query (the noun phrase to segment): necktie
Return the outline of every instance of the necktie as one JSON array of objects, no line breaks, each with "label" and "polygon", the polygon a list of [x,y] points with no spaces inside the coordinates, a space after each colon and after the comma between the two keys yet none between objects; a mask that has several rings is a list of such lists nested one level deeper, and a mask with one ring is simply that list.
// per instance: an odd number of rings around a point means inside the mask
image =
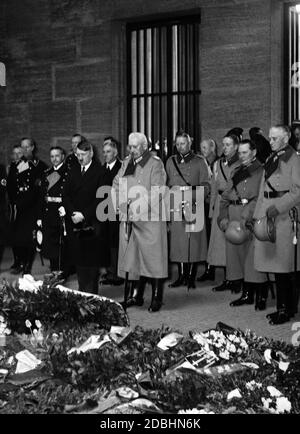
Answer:
[{"label": "necktie", "polygon": [[83,165],[81,172],[82,177],[85,173],[85,168]]}]

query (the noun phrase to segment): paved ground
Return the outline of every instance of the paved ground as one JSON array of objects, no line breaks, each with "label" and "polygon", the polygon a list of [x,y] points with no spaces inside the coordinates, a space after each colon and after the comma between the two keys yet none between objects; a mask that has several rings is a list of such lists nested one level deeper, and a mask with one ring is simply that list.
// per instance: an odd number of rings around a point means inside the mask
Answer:
[{"label": "paved ground", "polygon": [[[215,326],[217,322],[221,321],[234,327],[238,327],[243,330],[250,329],[260,335],[275,339],[280,339],[290,342],[295,331],[291,331],[293,324],[298,322],[300,327],[300,313],[289,323],[277,326],[270,326],[265,318],[266,314],[274,311],[275,301],[269,297],[267,310],[262,312],[256,312],[253,305],[234,308],[229,306],[230,300],[240,297],[227,291],[223,293],[214,293],[211,289],[216,283],[212,282],[203,284],[198,282],[196,290],[190,290],[188,295],[186,288],[168,288],[165,283],[164,305],[161,310],[155,313],[149,313],[147,309],[150,303],[151,293],[151,286],[147,284],[145,295],[145,303],[143,307],[133,307],[128,310],[131,326],[141,325],[145,328],[158,328],[165,325],[187,334],[189,330],[196,329],[201,331]],[[123,300],[123,286],[116,287],[104,286],[99,286],[99,294],[119,301]],[[9,280],[14,280],[19,276],[13,276],[7,271],[12,262],[11,252],[7,248],[1,268],[0,277],[5,277]],[[32,273],[36,279],[40,279],[45,273],[49,272],[47,259],[44,268],[41,264],[39,256],[37,254]],[[77,281],[74,274],[64,286],[74,289],[78,289]],[[216,282],[220,282],[224,276],[221,270],[217,274]],[[203,268],[199,267],[198,274],[200,276]]]}]

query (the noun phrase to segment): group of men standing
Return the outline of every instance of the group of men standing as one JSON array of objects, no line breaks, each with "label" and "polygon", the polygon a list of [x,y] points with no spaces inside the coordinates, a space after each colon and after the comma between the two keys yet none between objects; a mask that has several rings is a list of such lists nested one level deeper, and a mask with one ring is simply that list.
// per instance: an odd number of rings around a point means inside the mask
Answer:
[{"label": "group of men standing", "polygon": [[[21,139],[20,156],[11,164],[8,176],[1,175],[0,201],[6,188],[10,204],[11,240],[15,259],[12,272],[30,273],[34,254],[33,233],[37,225],[43,232],[42,254],[50,260],[51,271],[62,270],[64,279],[70,274],[72,266],[76,266],[80,290],[97,294],[99,266],[108,270],[104,283],[119,284],[125,280],[123,308],[143,305],[145,287],[148,280],[152,286],[152,297],[149,312],[159,311],[163,303],[163,282],[168,276],[168,261],[178,264],[178,277],[168,286],[194,288],[198,263],[206,261],[210,266],[226,266],[226,279],[215,291],[230,290],[235,293],[242,292],[239,298],[231,302],[232,306],[255,303],[255,309],[265,310],[271,274],[275,276],[277,295],[277,311],[268,316],[271,324],[281,324],[288,321],[297,311],[297,273],[300,269],[300,257],[297,228],[300,203],[300,161],[296,151],[289,145],[290,133],[288,126],[277,125],[270,129],[271,155],[264,161],[258,159],[256,146],[251,139],[242,140],[232,133],[223,138],[223,153],[210,171],[206,160],[191,150],[192,140],[186,132],[178,132],[175,138],[176,155],[169,157],[165,167],[161,160],[149,151],[147,137],[141,133],[130,133],[128,145],[129,154],[122,163],[118,157],[118,142],[112,137],[107,137],[103,144],[104,166],[95,157],[93,146],[81,135],[75,134],[72,139],[72,152],[66,159],[63,148],[55,146],[50,149],[51,168],[35,157],[36,143],[30,138]],[[103,186],[112,186],[110,199],[114,204],[114,216],[108,222],[97,215],[98,206],[105,199],[97,193]],[[162,211],[165,199],[161,187],[168,187],[180,201],[168,203],[169,218]],[[204,202],[209,199],[208,211],[211,224],[211,234],[207,240],[207,221],[204,217]],[[201,220],[201,229],[189,218],[194,212]],[[139,191],[138,207],[135,195],[130,196],[132,191]],[[3,230],[0,215],[0,235]],[[154,196],[153,187],[159,188]]]}]

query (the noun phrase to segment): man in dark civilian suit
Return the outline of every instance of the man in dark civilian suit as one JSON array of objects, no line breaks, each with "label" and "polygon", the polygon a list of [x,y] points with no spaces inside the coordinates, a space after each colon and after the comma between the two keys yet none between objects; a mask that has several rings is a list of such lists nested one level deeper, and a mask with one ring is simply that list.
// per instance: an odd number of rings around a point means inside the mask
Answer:
[{"label": "man in dark civilian suit", "polygon": [[106,177],[104,168],[98,162],[93,159],[93,147],[86,139],[82,139],[77,148],[77,156],[79,165],[73,167],[70,172],[65,185],[63,200],[63,209],[61,209],[61,215],[65,210],[66,214],[67,233],[69,254],[76,266],[79,286],[79,291],[94,293],[98,293],[98,274],[99,266],[106,266],[108,256],[107,241],[101,225],[96,216],[96,209],[99,201],[96,197],[96,193],[98,188],[106,184]]},{"label": "man in dark civilian suit", "polygon": [[[119,220],[115,221],[111,221],[107,222],[108,235],[110,252],[110,266],[107,273],[105,279],[101,282],[102,284],[119,285],[123,284],[123,279],[119,278],[117,274],[118,272],[118,257],[119,235]],[[117,174],[122,164],[118,157],[118,148],[119,144],[117,140],[111,136],[104,138],[103,149],[103,154],[105,162],[103,166],[105,168],[107,175],[107,181],[108,185],[112,186],[113,180]]]}]

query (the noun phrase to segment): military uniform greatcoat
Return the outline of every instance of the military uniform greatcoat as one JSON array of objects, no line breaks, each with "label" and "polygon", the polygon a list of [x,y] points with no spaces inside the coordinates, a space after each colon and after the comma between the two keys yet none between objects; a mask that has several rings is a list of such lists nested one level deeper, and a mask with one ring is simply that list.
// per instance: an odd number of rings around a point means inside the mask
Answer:
[{"label": "military uniform greatcoat", "polygon": [[[186,232],[186,222],[183,218],[182,221],[175,221],[175,215],[171,210],[170,235],[170,261],[181,263],[206,261],[207,253],[207,240],[205,219],[202,231]],[[183,187],[188,186],[204,186],[204,198],[209,192],[209,175],[207,165],[202,157],[190,152],[183,157],[179,154],[175,156],[171,156],[167,161],[166,166],[166,170],[168,178],[168,186],[179,190]],[[173,159],[176,159],[179,169],[183,176],[182,178],[175,167]],[[174,209],[174,213],[182,211]]]},{"label": "military uniform greatcoat", "polygon": [[33,231],[35,227],[37,219],[41,179],[43,173],[47,167],[45,163],[37,159],[29,160],[21,159],[17,165],[11,166],[11,170],[8,177],[8,190],[11,203],[14,203],[12,219],[13,225],[12,244],[16,246],[28,246],[33,245]]},{"label": "military uniform greatcoat", "polygon": [[[294,264],[293,225],[289,213],[292,208],[295,206],[300,216],[300,158],[291,146],[288,146],[284,149],[271,155],[267,161],[265,167],[264,175],[261,182],[259,195],[254,214],[255,219],[263,218],[266,214],[266,210],[272,205],[275,205],[280,214],[275,219],[276,231],[276,243],[264,241],[255,240],[255,268],[260,271],[279,273],[289,273],[294,271]],[[297,269],[300,270],[300,244],[298,240]]]},{"label": "military uniform greatcoat", "polygon": [[46,258],[57,258],[59,255],[60,244],[63,240],[63,230],[61,218],[60,218],[58,209],[62,206],[63,189],[68,175],[68,167],[63,163],[56,171],[53,166],[45,171],[41,181],[41,192],[39,208],[39,214],[38,218],[42,220],[42,231],[43,235],[42,252]]},{"label": "military uniform greatcoat", "polygon": [[220,229],[217,223],[217,221],[219,214],[219,208],[222,194],[226,188],[227,182],[230,178],[231,174],[240,164],[237,153],[232,157],[228,161],[222,157],[214,163],[211,185],[210,205],[209,216],[212,220],[212,226],[207,257],[208,264],[214,266],[226,267],[226,242],[224,234]]},{"label": "military uniform greatcoat", "polygon": [[[153,278],[166,278],[168,274],[167,237],[166,221],[162,221],[162,215],[158,216],[157,221],[151,221],[151,217],[148,198],[150,197],[151,187],[155,186],[162,187],[166,185],[166,173],[162,161],[147,150],[140,158],[136,160],[133,170],[129,169],[132,167],[133,161],[129,156],[123,162],[120,170],[113,182],[113,186],[116,192],[120,209],[126,209],[131,189],[135,187],[144,187],[142,196],[139,202],[141,206],[139,210],[130,205],[130,212],[132,212],[132,228],[130,237],[127,240],[125,228],[126,226],[126,221],[121,221],[120,226],[119,254],[118,261],[118,276],[124,278],[129,272],[129,279],[137,279],[141,276]],[[153,208],[153,213],[156,214],[158,210],[157,203]]]},{"label": "military uniform greatcoat", "polygon": [[[256,159],[246,166],[242,165],[236,168],[232,175],[222,196],[220,204],[220,213],[218,219],[218,225],[225,219],[232,221],[239,221],[243,224],[248,220],[252,219],[258,195],[263,169],[260,163]],[[257,272],[254,268],[254,242],[253,235],[249,233],[249,239],[240,245],[233,244],[226,239],[226,271],[227,279],[232,281],[242,279],[248,282],[258,283],[266,281],[266,274]]]}]

